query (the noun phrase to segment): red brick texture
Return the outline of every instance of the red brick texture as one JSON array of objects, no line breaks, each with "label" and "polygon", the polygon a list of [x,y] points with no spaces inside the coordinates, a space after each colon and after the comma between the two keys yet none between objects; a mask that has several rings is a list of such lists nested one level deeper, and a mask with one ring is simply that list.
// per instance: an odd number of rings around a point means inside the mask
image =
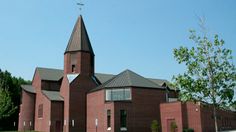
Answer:
[{"label": "red brick texture", "polygon": [[34,114],[35,98],[35,94],[30,93],[23,90],[22,91],[22,103],[20,107],[19,120],[18,130],[22,131],[29,130],[33,130],[34,128]]},{"label": "red brick texture", "polygon": [[63,111],[64,107],[63,105],[65,104],[63,102],[53,101],[51,103],[51,121],[50,132],[62,132],[63,130],[63,123],[64,109]]},{"label": "red brick texture", "polygon": [[[36,90],[36,95],[35,112],[35,118],[34,116],[35,122],[35,126],[34,130],[39,131],[49,132],[50,131],[50,127],[49,123],[51,119],[51,102],[48,98],[43,95],[41,89],[42,91],[42,85],[46,85],[44,84],[43,84],[41,79],[37,71],[36,72],[34,76],[32,84],[33,86]],[[43,105],[43,117],[38,117],[39,107],[39,105]]]},{"label": "red brick texture", "polygon": [[[50,130],[50,125],[49,123],[51,119],[50,116],[51,118],[51,101],[41,93],[37,93],[36,98],[35,115],[35,130],[38,131],[49,132]],[[39,105],[43,104],[41,105],[43,105],[43,117],[38,117]]]},{"label": "red brick texture", "polygon": [[[171,103],[164,103],[160,105],[161,113],[162,131],[168,131],[169,128],[170,130],[170,126],[168,126],[168,119],[174,119],[178,127],[177,130],[180,132],[185,128],[190,128],[194,129],[195,132],[213,132],[215,131],[214,120],[213,116],[212,107],[208,105],[204,105],[199,103],[196,104],[191,102],[184,103],[178,102],[173,102]],[[218,128],[221,130],[229,130],[236,129],[236,113],[224,110],[218,110],[217,113],[218,121],[217,119],[218,124]]]},{"label": "red brick texture", "polygon": [[182,132],[183,128],[183,121],[182,110],[182,106],[181,102],[177,102],[173,103],[167,103],[172,105],[168,105],[164,104],[160,105],[161,115],[162,131],[165,132],[170,131],[170,127],[168,122],[169,120],[173,120],[175,121],[177,126],[178,126],[178,131],[181,132]]},{"label": "red brick texture", "polygon": [[186,114],[188,123],[188,128],[192,128],[197,132],[202,132],[203,130],[201,118],[202,113],[201,108],[199,104],[195,104],[190,102],[188,102],[184,105],[186,105],[187,112],[183,112],[183,114]]},{"label": "red brick texture", "polygon": [[[217,121],[219,130],[229,130],[236,129],[236,112],[234,112],[223,110],[219,110],[218,108],[217,113]],[[201,119],[202,125],[201,123],[204,132],[210,131],[214,131],[215,129],[214,124],[213,111],[212,107],[207,106],[203,105],[201,105]]]},{"label": "red brick texture", "polygon": [[94,56],[89,53],[85,52],[69,52],[64,55],[64,72],[65,74],[69,74],[73,73],[72,70],[72,65],[75,65],[75,69],[74,73],[78,73],[86,75],[91,76],[94,74]]},{"label": "red brick texture", "polygon": [[[108,109],[112,110],[111,111],[111,131],[108,132],[115,132],[114,129],[114,104],[111,102],[106,102],[105,104],[105,95],[104,90],[100,90],[92,93],[87,94],[87,132],[106,132],[107,130],[107,114],[106,114]],[[98,123],[97,130],[96,129],[95,120],[98,119]]]},{"label": "red brick texture", "polygon": [[[90,53],[82,51],[76,51],[74,52],[69,52],[65,53],[64,58],[64,76],[60,90],[60,92],[64,99],[64,122],[63,131],[66,132],[72,131],[73,132],[75,131],[84,132],[86,131],[86,100],[87,100],[86,96],[87,92],[96,87],[97,86],[96,82],[91,78],[94,74],[94,56]],[[79,74],[70,84],[67,78],[67,74],[77,74],[75,73]],[[72,65],[76,66],[75,67],[73,72],[72,68],[73,70]]]},{"label": "red brick texture", "polygon": [[[36,70],[33,80],[32,84],[35,89],[36,93],[36,94],[26,92],[22,89],[22,102],[20,112],[18,130],[22,131],[25,130],[32,130],[49,132],[50,131],[60,132],[60,127],[62,132],[63,112],[63,102],[51,102],[44,94],[43,95],[41,90],[59,90],[58,86],[59,87],[61,83],[60,81],[47,81],[41,80],[41,79],[38,72]],[[39,112],[39,105],[42,105],[42,115],[44,116],[40,117],[38,116]],[[30,127],[30,123],[31,121],[31,125]],[[24,124],[25,121],[25,126]]]},{"label": "red brick texture", "polygon": [[[93,88],[96,87],[96,84],[92,78],[93,77],[80,75],[70,84],[68,84],[68,79],[66,82],[66,78],[64,78],[61,89],[61,94],[64,98],[64,120],[66,120],[66,125],[64,125],[64,132],[68,132],[70,131],[75,132],[73,131],[85,132],[86,130],[86,93]],[[74,126],[72,126],[72,120],[74,120]]]},{"label": "red brick texture", "polygon": [[111,111],[111,131],[110,129],[109,132],[119,132],[120,130],[120,110],[126,110],[127,112],[127,128],[128,132],[146,132],[151,131],[150,127],[153,120],[157,120],[159,124],[161,123],[160,112],[160,103],[164,103],[166,100],[165,90],[156,89],[138,88],[132,88],[132,100],[130,101],[107,102],[105,100],[105,90],[101,90],[90,93],[87,94],[87,132],[92,132],[96,131],[95,120],[96,119],[98,119],[98,123],[97,132],[105,132],[109,130],[107,130],[107,110],[110,109]]},{"label": "red brick texture", "polygon": [[44,90],[55,91],[59,91],[60,89],[62,80],[56,81],[50,81],[42,80],[41,85],[42,86],[41,89]]}]

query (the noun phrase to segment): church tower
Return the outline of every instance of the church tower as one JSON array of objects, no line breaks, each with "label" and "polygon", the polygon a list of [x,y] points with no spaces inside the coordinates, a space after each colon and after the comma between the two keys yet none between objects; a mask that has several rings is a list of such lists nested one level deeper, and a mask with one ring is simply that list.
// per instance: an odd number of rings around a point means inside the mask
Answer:
[{"label": "church tower", "polygon": [[86,132],[86,93],[87,93],[98,85],[94,76],[94,53],[91,45],[89,39],[82,16],[79,16],[73,30],[67,46],[64,55],[64,75],[61,87],[60,89],[60,93],[64,100],[64,109],[63,114],[64,114],[63,118],[64,122],[63,128],[63,132],[76,132],[74,131],[82,132]]},{"label": "church tower", "polygon": [[94,74],[94,54],[85,26],[82,16],[79,16],[79,17],[75,25],[64,54],[64,74],[70,74],[77,73],[81,75],[93,76]]}]

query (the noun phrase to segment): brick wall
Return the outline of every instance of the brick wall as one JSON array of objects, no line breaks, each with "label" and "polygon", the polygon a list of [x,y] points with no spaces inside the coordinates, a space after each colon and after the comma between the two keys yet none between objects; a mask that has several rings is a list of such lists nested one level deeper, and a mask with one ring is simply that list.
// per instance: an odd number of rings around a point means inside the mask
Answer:
[{"label": "brick wall", "polygon": [[161,120],[162,126],[162,131],[165,132],[170,131],[170,126],[169,121],[175,121],[178,128],[177,128],[179,132],[182,132],[183,128],[184,127],[185,127],[183,123],[182,107],[184,107],[184,105],[180,102],[172,102],[170,103],[165,103],[160,105]]},{"label": "brick wall", "polygon": [[35,98],[35,94],[27,92],[23,90],[22,91],[22,104],[20,106],[19,120],[18,129],[19,131],[32,130],[34,129],[34,114]]},{"label": "brick wall", "polygon": [[103,90],[96,91],[91,93],[88,93],[87,98],[87,131],[89,132],[93,132],[96,130],[95,123],[95,119],[97,118],[99,122],[98,125],[97,132],[104,132],[108,131],[107,128],[107,110],[110,109],[111,111],[111,130],[108,132],[119,132],[120,130],[120,110],[126,110],[127,112],[127,128],[128,132],[146,132],[151,131],[150,127],[153,120],[157,120],[159,124],[161,124],[160,115],[160,103],[162,103],[166,101],[165,90],[152,89],[142,88],[132,88],[131,93],[132,91],[132,101],[126,101],[106,102],[105,99],[105,91]]},{"label": "brick wall", "polygon": [[[64,98],[64,120],[68,121],[67,122],[67,125],[63,127],[65,132],[72,131],[76,131],[85,132],[86,130],[86,95],[88,91],[95,87],[96,87],[96,85],[93,79],[89,76],[80,75],[73,81],[72,81],[70,85],[68,85],[68,81],[65,81],[66,77],[65,75],[63,82],[61,89],[61,94]],[[74,120],[74,126],[72,126],[72,120]]]},{"label": "brick wall", "polygon": [[64,123],[63,125],[64,121],[63,123],[64,109],[63,111],[64,106],[63,105],[64,103],[60,101],[52,101],[51,104],[51,118],[50,122],[51,120],[50,132],[61,132],[63,131],[63,127]]},{"label": "brick wall", "polygon": [[[229,130],[236,129],[236,113],[231,111],[226,110],[222,110],[218,109],[217,112],[217,117],[218,129],[221,130]],[[210,106],[205,105],[201,105],[201,115],[202,127],[204,132],[210,131],[214,131],[215,130],[213,114],[213,108]]]},{"label": "brick wall", "polygon": [[[35,121],[34,124],[34,130],[39,131],[43,131],[48,132],[50,131],[50,127],[49,123],[51,115],[51,102],[48,98],[43,95],[41,90],[42,86],[42,81],[39,75],[38,71],[36,71],[34,76],[32,84],[33,86],[36,90],[36,96],[34,116]],[[43,117],[38,117],[38,115],[39,105],[43,105]]]},{"label": "brick wall", "polygon": [[[35,115],[35,130],[37,131],[50,132],[50,123],[49,123],[51,119],[51,101],[40,92],[39,93],[38,92],[36,96]],[[39,117],[38,115],[39,105],[43,105],[43,117]]]},{"label": "brick wall", "polygon": [[185,112],[187,116],[188,126],[188,128],[192,128],[197,132],[202,132],[203,129],[202,124],[201,115],[202,111],[200,110],[200,106],[199,104],[195,104],[191,102],[187,102],[186,104],[187,112]]},{"label": "brick wall", "polygon": [[88,75],[90,76],[94,74],[94,56],[89,53],[85,52],[69,52],[64,55],[64,73],[67,74],[71,74],[72,72],[72,65],[75,65],[75,73],[78,73]]},{"label": "brick wall", "polygon": [[55,81],[49,81],[43,80],[41,84],[42,84],[41,87],[42,85],[41,89],[44,90],[55,91],[59,91],[61,86],[61,81],[63,80]]},{"label": "brick wall", "polygon": [[87,132],[96,132],[96,127],[95,122],[96,118],[98,121],[97,132],[107,132],[107,110],[111,110],[111,130],[108,132],[114,132],[114,104],[110,102],[105,103],[105,92],[104,90],[100,90],[92,93],[88,93],[87,96]]},{"label": "brick wall", "polygon": [[[168,131],[167,120],[171,118],[175,120],[177,124],[178,128],[178,131],[182,131],[183,128],[190,128],[194,129],[195,132],[214,132],[215,130],[213,114],[212,107],[209,105],[205,105],[198,103],[189,102],[185,103],[177,102],[173,102],[171,103],[167,103],[161,104],[161,115],[162,127],[162,131]],[[223,110],[218,109],[217,112],[218,121],[217,119],[219,131],[220,130],[229,130],[236,129],[236,113],[234,112]]]}]

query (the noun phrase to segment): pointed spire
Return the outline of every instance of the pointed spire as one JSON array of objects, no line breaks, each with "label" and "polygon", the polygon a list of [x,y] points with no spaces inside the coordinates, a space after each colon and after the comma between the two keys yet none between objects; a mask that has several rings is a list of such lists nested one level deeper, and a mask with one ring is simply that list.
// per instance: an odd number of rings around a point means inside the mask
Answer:
[{"label": "pointed spire", "polygon": [[72,33],[69,40],[67,47],[65,51],[65,53],[73,51],[83,51],[91,53],[93,56],[94,54],[91,44],[90,45],[90,41],[85,27],[85,24],[84,24],[82,16],[80,15],[75,25]]}]

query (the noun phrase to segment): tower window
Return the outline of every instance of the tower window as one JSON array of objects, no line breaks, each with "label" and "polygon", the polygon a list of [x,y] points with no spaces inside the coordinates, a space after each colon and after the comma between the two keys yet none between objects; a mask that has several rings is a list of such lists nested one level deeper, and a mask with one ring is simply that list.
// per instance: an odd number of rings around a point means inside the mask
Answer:
[{"label": "tower window", "polygon": [[72,71],[74,74],[75,70],[75,65],[73,63],[72,67]]},{"label": "tower window", "polygon": [[111,127],[111,110],[107,110],[107,129],[109,129],[110,131]]}]

